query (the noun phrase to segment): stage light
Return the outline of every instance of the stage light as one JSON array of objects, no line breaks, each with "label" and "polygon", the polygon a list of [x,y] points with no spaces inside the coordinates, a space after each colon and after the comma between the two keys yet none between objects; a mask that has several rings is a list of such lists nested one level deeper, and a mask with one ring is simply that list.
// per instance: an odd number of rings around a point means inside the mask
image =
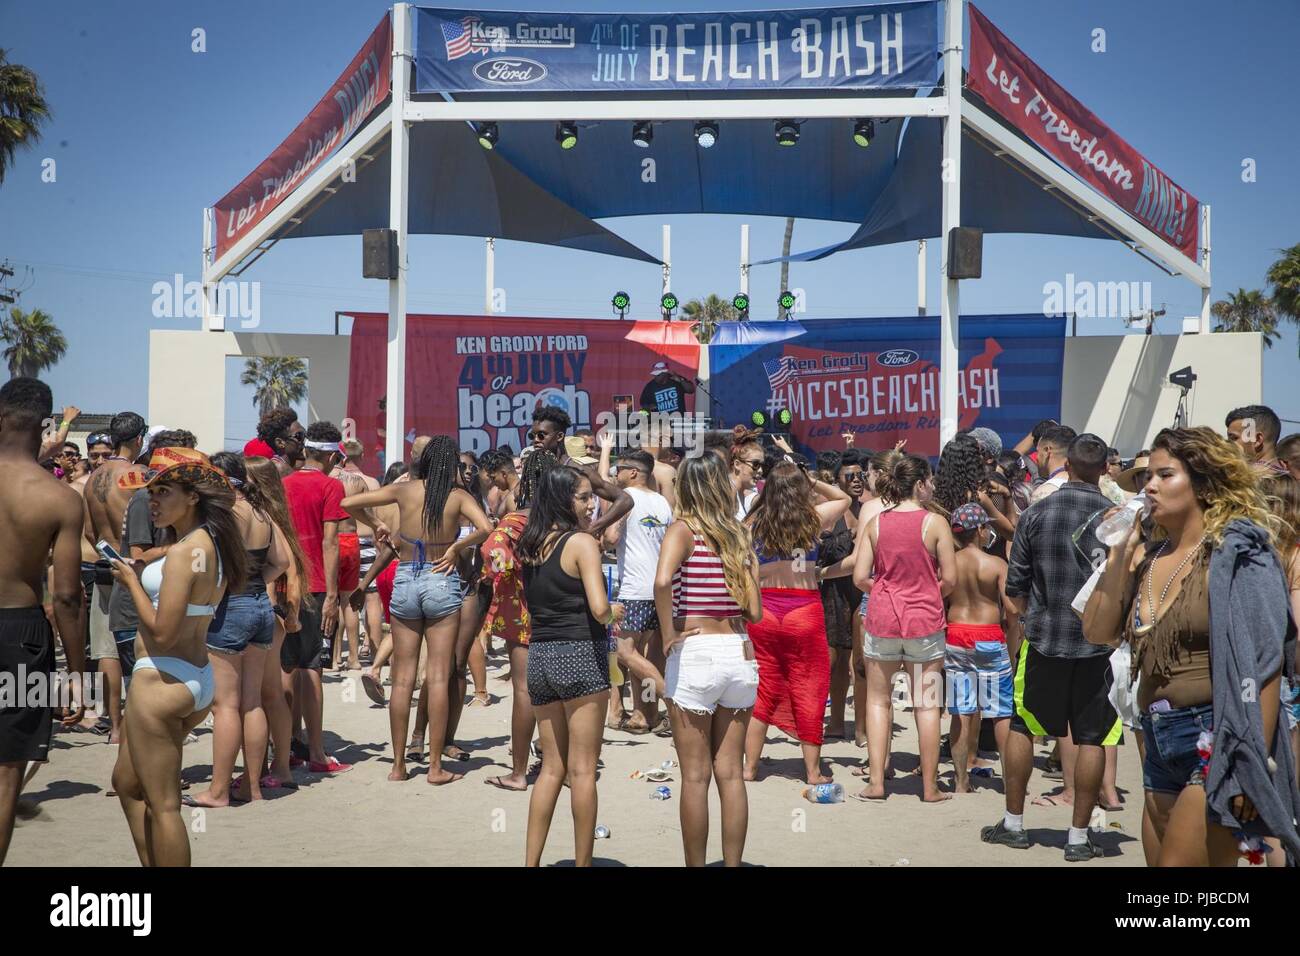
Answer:
[{"label": "stage light", "polygon": [[718,123],[711,121],[700,121],[695,124],[694,134],[698,144],[701,148],[708,149],[715,145],[720,133]]},{"label": "stage light", "polygon": [[784,312],[789,312],[796,306],[796,298],[792,292],[786,290],[781,293],[778,299],[778,308]]},{"label": "stage light", "polygon": [[788,429],[793,420],[793,416],[790,410],[786,408],[783,408],[778,411],[776,418],[777,424],[783,428]]},{"label": "stage light", "polygon": [[620,291],[615,293],[611,301],[614,308],[620,311],[626,311],[630,305],[630,296],[625,291]]},{"label": "stage light", "polygon": [[570,121],[557,123],[555,137],[561,148],[567,150],[574,148],[577,144],[578,140],[578,129],[575,122]]},{"label": "stage light", "polygon": [[748,318],[750,303],[749,297],[747,293],[740,292],[735,295],[732,300],[732,306],[742,321]]},{"label": "stage light", "polygon": [[761,411],[754,411],[751,415],[751,423],[758,428],[762,428],[766,426],[767,422],[767,416]]},{"label": "stage light", "polygon": [[865,148],[870,146],[871,142],[875,135],[875,126],[873,120],[869,119],[864,119],[855,121],[853,132],[853,140],[860,147]]},{"label": "stage light", "polygon": [[800,133],[800,125],[796,122],[789,120],[778,120],[775,124],[775,134],[778,145],[785,147],[794,146],[798,141]]},{"label": "stage light", "polygon": [[498,124],[494,122],[488,122],[477,125],[477,136],[479,144],[486,150],[493,150],[499,138],[499,133]]},{"label": "stage light", "polygon": [[664,321],[669,321],[673,313],[679,308],[679,300],[672,292],[667,292],[662,295],[660,302],[661,310]]},{"label": "stage light", "polygon": [[632,141],[636,146],[642,148],[649,148],[653,137],[653,127],[651,122],[647,121],[641,121],[633,124]]}]

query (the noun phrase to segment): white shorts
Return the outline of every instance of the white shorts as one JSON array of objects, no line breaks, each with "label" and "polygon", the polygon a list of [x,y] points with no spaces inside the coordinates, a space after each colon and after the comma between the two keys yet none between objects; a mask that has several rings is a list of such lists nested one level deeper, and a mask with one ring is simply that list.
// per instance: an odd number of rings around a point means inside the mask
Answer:
[{"label": "white shorts", "polygon": [[738,634],[701,634],[680,640],[670,649],[665,668],[665,696],[681,709],[699,714],[712,714],[718,706],[735,710],[752,709],[756,700],[758,685],[758,662],[745,659],[746,636]]}]

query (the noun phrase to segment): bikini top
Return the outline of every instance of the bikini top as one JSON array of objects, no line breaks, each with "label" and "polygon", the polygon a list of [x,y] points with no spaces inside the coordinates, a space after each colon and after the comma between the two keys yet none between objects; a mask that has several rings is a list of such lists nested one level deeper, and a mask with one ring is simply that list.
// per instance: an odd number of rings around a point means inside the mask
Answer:
[{"label": "bikini top", "polygon": [[[760,565],[781,561],[795,560],[799,555],[768,555],[764,554],[762,538],[754,537],[753,544]],[[820,544],[816,540],[806,554],[802,555],[803,559],[809,562],[816,563],[818,557]]]},{"label": "bikini top", "polygon": [[[141,584],[156,610],[163,579],[163,573],[167,558],[165,557],[147,566],[140,575]],[[213,616],[216,612],[218,604],[186,604],[186,617]],[[223,579],[220,553],[218,549],[217,554],[217,575],[216,588],[220,590]]]},{"label": "bikini top", "polygon": [[[418,570],[422,569],[427,563],[427,553],[428,543],[422,538],[411,538],[399,532],[398,537],[403,541],[414,546],[415,552],[415,564]],[[457,540],[466,536],[463,530]]]}]

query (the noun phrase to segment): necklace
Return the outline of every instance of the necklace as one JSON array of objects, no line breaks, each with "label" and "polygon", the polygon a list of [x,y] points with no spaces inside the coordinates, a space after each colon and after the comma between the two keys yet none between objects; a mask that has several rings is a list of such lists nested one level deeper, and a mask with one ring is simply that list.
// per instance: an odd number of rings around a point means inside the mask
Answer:
[{"label": "necklace", "polygon": [[1163,605],[1169,589],[1192,557],[1197,554],[1205,540],[1204,535],[1197,544],[1185,556],[1167,580],[1161,592],[1158,605],[1153,598],[1153,580],[1155,563],[1164,553],[1168,545],[1168,539],[1161,543],[1160,548],[1152,559],[1147,572],[1147,592],[1148,608],[1151,618],[1150,622],[1145,625],[1141,623],[1140,600],[1135,611],[1134,626],[1134,634],[1140,636],[1149,632],[1154,628],[1159,607]]}]

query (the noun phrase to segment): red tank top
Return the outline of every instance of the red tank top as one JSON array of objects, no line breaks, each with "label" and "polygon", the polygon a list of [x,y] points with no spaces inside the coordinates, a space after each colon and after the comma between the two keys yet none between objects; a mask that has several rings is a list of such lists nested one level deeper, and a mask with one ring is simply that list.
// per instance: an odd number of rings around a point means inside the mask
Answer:
[{"label": "red tank top", "polygon": [[946,623],[936,561],[927,548],[922,535],[922,526],[931,512],[923,509],[909,512],[883,511],[879,517],[877,542],[874,551],[874,582],[868,602],[866,631],[874,637],[911,639],[922,637],[944,630]]}]

